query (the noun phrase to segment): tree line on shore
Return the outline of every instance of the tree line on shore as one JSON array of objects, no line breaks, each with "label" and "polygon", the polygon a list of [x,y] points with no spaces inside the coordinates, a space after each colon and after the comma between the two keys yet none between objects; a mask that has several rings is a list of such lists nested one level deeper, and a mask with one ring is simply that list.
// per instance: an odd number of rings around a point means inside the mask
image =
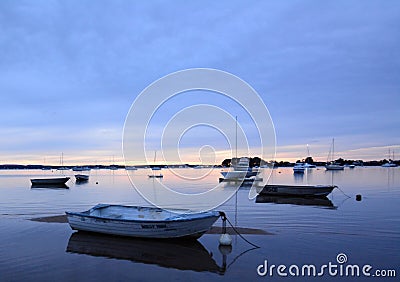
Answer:
[{"label": "tree line on shore", "polygon": [[[250,156],[249,161],[249,167],[261,167],[262,163],[268,165],[272,165],[275,167],[293,167],[297,163],[301,162],[304,163],[313,164],[317,166],[324,166],[329,162],[314,161],[312,157],[308,157],[304,159],[295,161],[295,163],[287,161],[271,161],[267,162],[258,157],[251,158]],[[400,166],[400,160],[393,160],[389,159],[365,161],[361,160],[352,160],[348,159],[338,158],[334,162],[341,165],[345,165],[368,166],[380,166],[384,164],[389,162],[394,163]],[[231,159],[226,159],[220,164],[224,167],[228,167],[237,162],[238,160],[235,158]]]},{"label": "tree line on shore", "polygon": [[[342,165],[370,166],[380,166],[386,163],[392,163],[396,164],[400,166],[400,160],[395,160],[387,159],[367,161],[359,160],[350,160],[339,158],[333,162]],[[264,164],[269,166],[280,167],[294,167],[295,163],[287,161],[265,161],[258,157],[249,158],[249,167],[259,167]],[[61,166],[37,165],[30,165],[8,164],[1,164],[0,169],[40,169],[47,168],[56,169]],[[314,161],[312,157],[308,157],[301,160],[297,160],[296,163],[302,162],[305,163],[313,164],[317,166],[326,166],[327,162]],[[224,159],[221,164],[216,166],[229,167],[236,163],[239,159],[234,158],[232,159]],[[108,168],[108,166],[99,165],[98,168]],[[197,165],[192,165],[186,164],[185,167],[192,167]],[[119,168],[124,168],[124,166],[119,166]]]}]

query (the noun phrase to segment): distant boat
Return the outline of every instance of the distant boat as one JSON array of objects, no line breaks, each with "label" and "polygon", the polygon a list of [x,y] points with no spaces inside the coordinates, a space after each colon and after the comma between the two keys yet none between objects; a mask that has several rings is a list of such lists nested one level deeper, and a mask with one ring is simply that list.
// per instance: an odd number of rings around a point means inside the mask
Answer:
[{"label": "distant boat", "polygon": [[248,178],[241,178],[237,179],[223,178],[219,178],[219,182],[233,183],[236,184],[240,183],[240,187],[243,187],[252,186],[254,182],[255,183],[262,182],[263,180],[263,178],[255,177],[252,177]]},{"label": "distant boat", "polygon": [[63,152],[60,157],[60,165],[62,165],[58,168],[56,169],[59,170],[69,170],[69,168],[64,166],[63,159]]},{"label": "distant boat", "polygon": [[305,163],[303,164],[306,169],[311,168],[316,168],[316,165],[307,163]]},{"label": "distant boat", "polygon": [[161,174],[156,175],[158,174],[151,174],[153,175],[148,175],[149,178],[163,178],[163,175]]},{"label": "distant boat", "polygon": [[259,193],[260,195],[283,196],[290,196],[311,197],[325,197],[331,193],[333,189],[337,187],[333,185],[281,185],[278,184],[274,185],[265,185],[261,192]]},{"label": "distant boat", "polygon": [[341,164],[336,164],[334,161],[334,139],[332,139],[332,161],[325,166],[326,170],[344,170],[344,166],[340,165]]},{"label": "distant boat", "polygon": [[110,168],[108,169],[113,170],[117,170],[120,168],[116,165],[112,165],[108,167]]},{"label": "distant boat", "polygon": [[[189,214],[183,214],[173,213],[162,209],[149,207],[129,206],[105,204],[99,204],[89,210],[82,212],[66,212],[69,223],[72,229],[77,230],[101,233],[122,236],[148,238],[191,238],[196,239],[208,231],[215,221],[224,213],[216,211]],[[176,210],[176,212],[189,212],[186,210]]]},{"label": "distant boat", "polygon": [[[151,167],[151,170],[154,171],[160,171],[161,169],[160,167],[156,166],[155,165],[156,161],[156,157],[157,151],[155,151],[154,156],[154,166]],[[161,171],[158,175],[153,172],[153,174],[147,176],[150,178],[163,178],[163,174],[162,176]]]},{"label": "distant boat", "polygon": [[66,183],[70,178],[71,177],[63,177],[61,178],[49,178],[31,179],[32,186],[33,185],[62,185]]},{"label": "distant boat", "polygon": [[230,171],[227,171],[221,172],[224,178],[229,179],[237,179],[255,177],[258,173],[258,171],[252,171],[252,170],[249,165],[249,159],[245,157],[240,158],[240,159],[237,164],[232,166],[234,170]]},{"label": "distant boat", "polygon": [[57,170],[68,170],[71,168],[65,167],[61,167],[57,168]]},{"label": "distant boat", "polygon": [[304,173],[304,172],[306,168],[304,165],[304,163],[296,163],[293,168],[293,172],[296,173]]},{"label": "distant boat", "polygon": [[81,182],[88,181],[89,179],[89,175],[77,174],[76,176],[75,174],[76,181]]},{"label": "distant boat", "polygon": [[[397,167],[397,164],[393,163],[391,159],[390,160],[391,156],[391,152],[389,147],[389,152],[388,163],[383,164],[381,167]],[[393,153],[393,161],[394,159],[394,151]]]},{"label": "distant boat", "polygon": [[92,169],[86,166],[75,166],[77,167],[73,167],[72,170],[75,171],[89,171]]},{"label": "distant boat", "polygon": [[136,170],[138,169],[134,166],[126,166],[125,169],[128,170]]}]

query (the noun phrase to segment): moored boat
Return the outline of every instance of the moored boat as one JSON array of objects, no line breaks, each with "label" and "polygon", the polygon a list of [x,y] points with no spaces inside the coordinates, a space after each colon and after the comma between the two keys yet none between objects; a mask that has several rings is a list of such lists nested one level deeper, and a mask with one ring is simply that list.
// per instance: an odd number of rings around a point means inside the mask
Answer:
[{"label": "moored boat", "polygon": [[89,179],[89,175],[77,174],[76,176],[75,174],[76,181],[81,182],[88,181]]},{"label": "moored boat", "polygon": [[328,164],[325,166],[326,170],[344,170],[344,166],[338,164],[332,163],[330,164]]},{"label": "moored boat", "polygon": [[62,185],[66,183],[70,178],[71,177],[63,177],[61,178],[47,178],[31,179],[32,186],[33,185]]},{"label": "moored boat", "polygon": [[160,172],[160,174],[156,174],[148,175],[149,178],[163,178],[163,176]]},{"label": "moored boat", "polygon": [[335,163],[334,158],[335,147],[334,146],[334,137],[332,140],[332,152],[331,150],[332,156],[332,161],[327,163],[325,166],[326,170],[344,170],[344,166],[340,164]]},{"label": "moored boat", "polygon": [[260,194],[261,195],[289,196],[310,197],[325,197],[331,193],[333,189],[337,187],[333,185],[281,185],[278,184],[274,185],[265,185]]},{"label": "moored boat", "polygon": [[304,172],[306,168],[304,165],[304,163],[296,163],[293,168],[293,172],[296,173],[304,173]]},{"label": "moored boat", "polygon": [[130,206],[103,204],[99,204],[89,210],[82,212],[66,212],[69,223],[72,229],[93,232],[115,235],[132,237],[153,238],[198,238],[210,229],[213,223],[224,213],[215,211],[190,214],[188,210],[176,210],[177,213],[175,213],[157,208],[148,207]]}]

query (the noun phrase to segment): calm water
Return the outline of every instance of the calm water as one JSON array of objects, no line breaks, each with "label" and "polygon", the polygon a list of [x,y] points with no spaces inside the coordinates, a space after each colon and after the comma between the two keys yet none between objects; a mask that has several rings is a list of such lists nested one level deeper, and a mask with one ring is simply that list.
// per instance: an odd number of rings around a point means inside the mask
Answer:
[{"label": "calm water", "polygon": [[[225,257],[218,248],[219,235],[207,234],[194,243],[137,240],[75,233],[64,223],[34,222],[31,218],[64,214],[64,210],[77,211],[85,210],[98,203],[113,203],[135,205],[148,205],[132,187],[125,171],[91,170],[89,183],[77,184],[70,180],[67,184],[70,189],[39,189],[30,187],[30,178],[64,175],[60,171],[20,170],[0,170],[0,281],[165,281],[217,281],[221,280],[238,281],[282,281],[289,280],[306,281],[305,277],[279,277],[277,273],[261,277],[257,273],[257,267],[266,260],[271,264],[299,265],[314,264],[317,268],[330,262],[338,264],[336,258],[339,253],[347,254],[347,264],[370,265],[376,270],[396,269],[397,278],[368,278],[379,281],[398,281],[400,257],[400,168],[358,167],[337,172],[326,172],[323,168],[310,170],[303,176],[295,176],[290,168],[275,169],[271,179],[272,183],[291,184],[336,184],[341,190],[335,189],[328,200],[322,201],[287,199],[266,199],[270,202],[257,203],[248,199],[249,190],[244,188],[218,209],[226,212],[231,222],[236,226],[260,229],[268,233],[263,235],[245,234],[245,238],[262,248],[254,249],[238,236],[234,236],[232,250],[223,250]],[[216,185],[219,175],[218,169],[199,181],[185,182],[167,170],[163,170],[163,183],[180,191],[198,192]],[[330,276],[326,273],[323,277],[307,278],[311,280],[346,281],[365,281],[365,277]],[[134,171],[137,182],[150,188],[155,184],[147,176],[148,170]],[[203,170],[181,169],[183,174],[197,177],[203,174]],[[362,201],[355,201],[355,194],[362,194]],[[72,171],[66,171],[65,175],[73,176]],[[217,220],[216,225],[220,226],[221,222]]]}]

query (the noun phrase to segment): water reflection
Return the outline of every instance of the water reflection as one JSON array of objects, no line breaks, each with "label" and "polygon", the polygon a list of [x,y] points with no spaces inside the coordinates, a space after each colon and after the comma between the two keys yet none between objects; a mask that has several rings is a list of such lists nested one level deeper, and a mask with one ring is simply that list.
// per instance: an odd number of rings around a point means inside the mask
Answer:
[{"label": "water reflection", "polygon": [[301,183],[303,182],[304,174],[305,173],[293,173],[295,183]]},{"label": "water reflection", "polygon": [[156,240],[120,237],[98,234],[83,232],[75,232],[70,237],[66,251],[72,253],[126,260],[148,264],[153,264],[167,268],[173,268],[181,270],[190,270],[200,272],[209,272],[221,274],[225,273],[225,267],[218,266],[213,257],[199,241],[171,240]]},{"label": "water reflection", "polygon": [[320,198],[312,198],[294,197],[278,196],[258,195],[256,198],[256,203],[268,203],[283,204],[287,204],[305,206],[309,206],[322,207],[332,209],[336,209],[337,207],[333,204],[331,200],[326,197]]},{"label": "water reflection", "polygon": [[76,185],[83,185],[88,183],[90,181],[87,179],[77,179],[75,182]]},{"label": "water reflection", "polygon": [[69,186],[65,184],[32,184],[31,187],[33,189],[38,189],[42,188],[43,189],[69,189]]}]

